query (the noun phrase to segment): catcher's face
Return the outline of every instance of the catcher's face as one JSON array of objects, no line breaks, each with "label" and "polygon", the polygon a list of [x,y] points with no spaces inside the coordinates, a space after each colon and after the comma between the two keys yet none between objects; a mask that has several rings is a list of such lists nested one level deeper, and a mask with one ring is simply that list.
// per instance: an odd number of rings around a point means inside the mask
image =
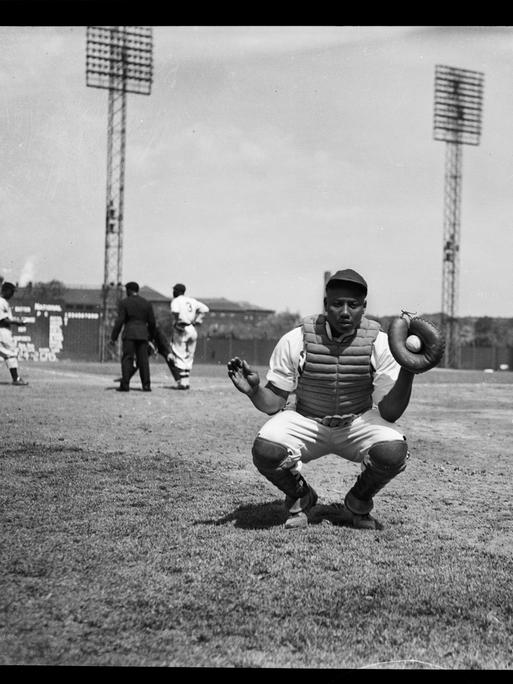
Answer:
[{"label": "catcher's face", "polygon": [[328,321],[332,329],[338,336],[342,335],[347,336],[353,334],[359,326],[366,307],[366,302],[365,297],[359,289],[341,284],[335,288],[327,290],[324,302]]}]

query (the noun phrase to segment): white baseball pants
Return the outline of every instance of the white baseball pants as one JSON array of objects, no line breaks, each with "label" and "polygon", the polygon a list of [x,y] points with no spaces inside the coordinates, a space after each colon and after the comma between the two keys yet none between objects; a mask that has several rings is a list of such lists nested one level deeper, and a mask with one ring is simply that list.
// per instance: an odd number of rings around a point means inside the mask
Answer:
[{"label": "white baseball pants", "polygon": [[402,440],[406,439],[398,425],[384,420],[376,407],[356,417],[349,425],[334,427],[323,425],[313,419],[305,417],[293,410],[284,410],[271,417],[260,429],[258,436],[283,445],[291,450],[291,466],[299,470],[302,463],[306,463],[331,453],[356,463],[365,463],[365,458],[370,448],[377,442]]},{"label": "white baseball pants", "polygon": [[180,375],[177,386],[188,387],[190,383],[190,374],[192,369],[197,342],[198,334],[195,326],[191,324],[182,329],[177,328],[173,328],[172,338],[170,343],[172,357],[175,365]]},{"label": "white baseball pants", "polygon": [[13,340],[11,330],[8,328],[0,328],[0,358],[3,358],[6,364],[9,369],[18,367],[18,351],[16,345]]}]

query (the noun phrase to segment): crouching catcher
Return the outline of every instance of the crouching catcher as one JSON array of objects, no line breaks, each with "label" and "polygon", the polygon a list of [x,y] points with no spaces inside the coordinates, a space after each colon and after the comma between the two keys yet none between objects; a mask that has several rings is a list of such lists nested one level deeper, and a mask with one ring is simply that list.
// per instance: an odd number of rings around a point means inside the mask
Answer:
[{"label": "crouching catcher", "polygon": [[[258,432],[252,447],[253,462],[259,472],[284,494],[287,513],[286,528],[301,528],[308,524],[310,512],[317,502],[317,494],[302,473],[302,465],[328,454],[336,454],[360,466],[360,471],[353,485],[346,494],[344,501],[333,506],[341,522],[360,529],[382,529],[382,524],[370,514],[373,509],[375,495],[405,469],[409,453],[405,435],[396,423],[409,404],[415,374],[399,365],[390,352],[387,335],[376,321],[365,317],[367,285],[363,277],[350,268],[336,272],[326,284],[323,313],[305,317],[300,326],[283,335],[271,355],[265,386],[261,384],[259,374],[238,356],[228,361],[228,375],[237,389],[248,396],[257,409],[271,416]],[[296,403],[292,409],[288,402],[290,393],[295,393]]]}]

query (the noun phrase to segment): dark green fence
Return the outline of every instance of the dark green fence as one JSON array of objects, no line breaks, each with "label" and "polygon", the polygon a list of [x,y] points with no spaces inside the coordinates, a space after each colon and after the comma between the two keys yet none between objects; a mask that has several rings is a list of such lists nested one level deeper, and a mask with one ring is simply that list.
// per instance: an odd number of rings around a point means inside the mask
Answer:
[{"label": "dark green fence", "polygon": [[[231,357],[238,356],[243,358],[253,365],[267,366],[272,352],[278,340],[274,339],[248,339],[244,340],[229,338],[199,338],[194,362],[203,363],[225,364]],[[507,347],[486,347],[464,346],[461,350],[461,369],[470,370],[482,370],[486,369],[501,370],[513,370],[513,348]]]},{"label": "dark green fence", "polygon": [[278,340],[276,339],[248,339],[218,338],[205,338],[198,338],[195,357],[195,363],[202,363],[225,364],[227,361],[235,356],[245,359],[249,364],[256,365],[267,366],[272,352]]},{"label": "dark green fence", "polygon": [[493,346],[489,347],[463,346],[461,349],[461,361],[460,368],[470,370],[482,370],[486,369],[501,370],[513,370],[513,349],[509,347],[505,347]]}]

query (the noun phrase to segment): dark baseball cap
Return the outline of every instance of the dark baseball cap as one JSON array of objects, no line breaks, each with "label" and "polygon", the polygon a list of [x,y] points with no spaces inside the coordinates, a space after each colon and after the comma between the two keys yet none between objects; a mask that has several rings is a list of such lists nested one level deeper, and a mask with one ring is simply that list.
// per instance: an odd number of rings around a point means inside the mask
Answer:
[{"label": "dark baseball cap", "polygon": [[126,283],[125,288],[133,292],[138,292],[139,290],[139,285],[138,283],[134,281],[131,281]]},{"label": "dark baseball cap", "polygon": [[330,286],[334,286],[337,282],[348,283],[359,286],[366,294],[368,290],[367,283],[363,277],[358,273],[352,269],[344,269],[338,271],[327,280],[326,285],[326,289]]},{"label": "dark baseball cap", "polygon": [[173,286],[173,291],[185,293],[186,289],[185,285],[181,283],[178,283]]}]

